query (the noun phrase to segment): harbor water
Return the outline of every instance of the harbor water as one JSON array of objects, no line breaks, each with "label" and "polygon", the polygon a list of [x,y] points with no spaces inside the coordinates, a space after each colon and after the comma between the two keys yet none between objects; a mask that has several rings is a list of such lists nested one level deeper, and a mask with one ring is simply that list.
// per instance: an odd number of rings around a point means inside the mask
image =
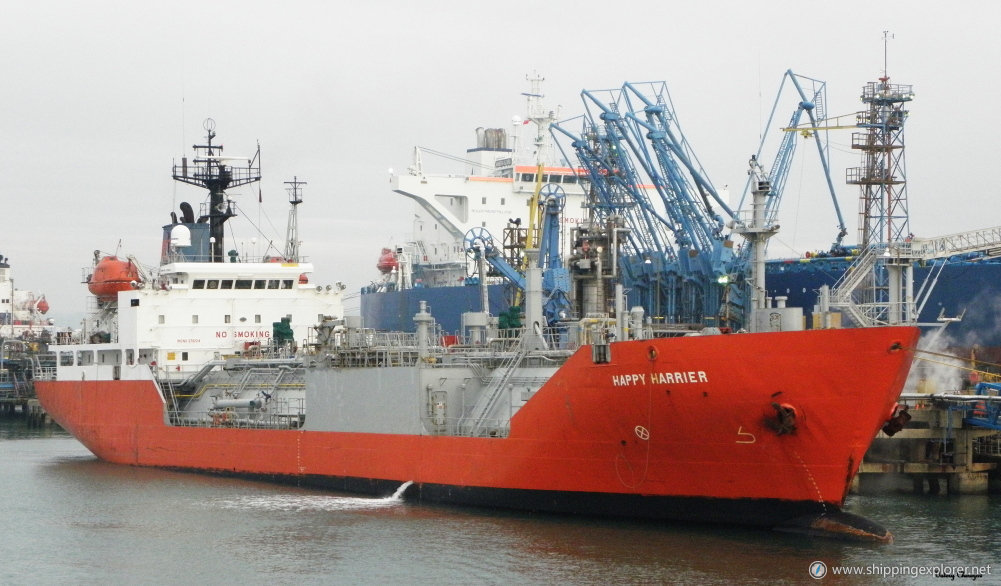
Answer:
[{"label": "harbor water", "polygon": [[[271,584],[484,584],[837,583],[929,583],[1001,583],[1001,499],[997,496],[923,496],[896,494],[850,498],[847,510],[886,525],[896,536],[893,544],[852,543],[754,529],[684,524],[658,524],[421,505],[388,498],[367,498],[231,478],[113,465],[99,461],[73,438],[54,427],[30,430],[20,420],[0,420],[0,510],[6,530],[0,536],[0,584],[187,584],[194,583]],[[855,571],[861,576],[836,575]]]}]

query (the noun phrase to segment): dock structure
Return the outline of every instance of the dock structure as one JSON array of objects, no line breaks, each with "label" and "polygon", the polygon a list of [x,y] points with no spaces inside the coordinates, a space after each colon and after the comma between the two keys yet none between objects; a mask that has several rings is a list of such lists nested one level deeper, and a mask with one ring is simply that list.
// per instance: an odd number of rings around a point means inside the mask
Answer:
[{"label": "dock structure", "polygon": [[51,419],[42,407],[39,401],[33,397],[0,397],[0,417],[5,418],[14,417],[18,417],[26,419],[30,427],[39,427],[53,423]]},{"label": "dock structure", "polygon": [[47,352],[39,352],[37,346],[30,345],[18,340],[2,340],[0,344],[0,417],[5,418],[15,417],[27,419],[29,426],[41,426],[49,424],[51,420],[35,397],[34,382],[35,377],[52,376],[55,371],[55,356]]},{"label": "dock structure", "polygon": [[868,452],[853,483],[852,491],[863,494],[882,490],[912,491],[918,494],[985,494],[998,488],[998,466],[1001,461],[1001,422],[998,417],[1001,407],[1000,384],[982,383],[972,391],[961,394],[937,394],[905,393],[900,397],[898,413],[904,412],[905,426],[898,431],[886,428],[878,434]]}]

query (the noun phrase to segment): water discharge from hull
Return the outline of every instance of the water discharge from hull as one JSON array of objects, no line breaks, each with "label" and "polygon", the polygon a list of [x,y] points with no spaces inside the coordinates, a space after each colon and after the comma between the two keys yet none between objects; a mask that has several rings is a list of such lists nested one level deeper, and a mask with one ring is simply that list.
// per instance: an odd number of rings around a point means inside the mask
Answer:
[{"label": "water discharge from hull", "polygon": [[223,509],[287,511],[301,512],[306,511],[341,511],[366,510],[388,508],[400,505],[404,502],[403,495],[408,488],[413,485],[413,481],[406,481],[392,495],[378,498],[323,495],[299,495],[283,494],[259,496],[245,496],[217,501],[211,504]]}]

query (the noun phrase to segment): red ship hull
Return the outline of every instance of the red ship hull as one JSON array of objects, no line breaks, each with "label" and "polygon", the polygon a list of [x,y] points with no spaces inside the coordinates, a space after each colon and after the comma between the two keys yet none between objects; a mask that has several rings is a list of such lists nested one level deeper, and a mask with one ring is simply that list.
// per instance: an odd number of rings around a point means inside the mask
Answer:
[{"label": "red ship hull", "polygon": [[[52,417],[101,459],[122,464],[205,471],[321,485],[344,490],[381,493],[413,480],[406,496],[425,500],[561,512],[722,522],[774,526],[800,516],[837,511],[872,439],[888,418],[905,381],[919,333],[915,327],[885,328],[707,336],[612,343],[610,363],[593,364],[589,346],[578,351],[512,418],[509,437],[495,438],[311,431],[307,428],[295,430],[177,427],[166,424],[164,400],[150,381],[36,381],[37,396]],[[778,412],[792,409],[792,426]]]}]

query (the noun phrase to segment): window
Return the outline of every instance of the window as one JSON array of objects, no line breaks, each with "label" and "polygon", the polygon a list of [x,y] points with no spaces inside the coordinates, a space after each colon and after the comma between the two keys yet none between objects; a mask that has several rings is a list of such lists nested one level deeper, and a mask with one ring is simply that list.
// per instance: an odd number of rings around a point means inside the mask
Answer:
[{"label": "window", "polygon": [[233,280],[231,279],[224,279],[220,281],[220,289],[232,289],[233,287]]},{"label": "window", "polygon": [[192,289],[204,289],[205,287],[205,280],[203,279],[195,279],[192,285]]},{"label": "window", "polygon": [[267,281],[267,288],[270,289],[278,289],[279,287],[279,280],[275,279],[272,279]]},{"label": "window", "polygon": [[235,281],[235,289],[245,290],[252,289],[253,281],[249,279],[239,279]]},{"label": "window", "polygon": [[181,360],[183,361],[187,361],[188,359],[188,352],[184,351],[182,351],[181,354]]},{"label": "window", "polygon": [[487,199],[486,197],[482,197],[482,204],[485,205],[487,204]]},{"label": "window", "polygon": [[284,289],[292,289],[293,287],[293,280],[289,279],[285,279],[287,280],[282,280],[281,284],[281,288]]},{"label": "window", "polygon": [[162,315],[158,315],[158,324],[165,324],[165,316],[161,314]]},{"label": "window", "polygon": [[194,324],[198,324],[199,322],[199,318],[197,314],[193,314],[195,315],[192,315],[192,319],[191,323]]},{"label": "window", "polygon": [[73,352],[59,352],[60,366],[72,366],[74,363],[74,357]]},{"label": "window", "polygon": [[502,198],[504,197],[500,198],[500,205],[505,205],[505,202],[506,198]]},{"label": "window", "polygon": [[254,281],[254,289],[265,289],[266,287],[266,281],[262,279],[259,279]]},{"label": "window", "polygon": [[228,324],[231,323],[231,315],[227,314],[225,315],[224,316],[224,323]]},{"label": "window", "polygon": [[259,314],[255,314],[255,318],[254,319],[255,323],[261,323],[261,315]]},{"label": "window", "polygon": [[219,282],[215,279],[212,279],[207,281],[207,289],[218,289]]},{"label": "window", "polygon": [[133,307],[138,307],[140,304],[140,300],[137,298],[133,298],[135,299],[130,299],[130,306]]}]

